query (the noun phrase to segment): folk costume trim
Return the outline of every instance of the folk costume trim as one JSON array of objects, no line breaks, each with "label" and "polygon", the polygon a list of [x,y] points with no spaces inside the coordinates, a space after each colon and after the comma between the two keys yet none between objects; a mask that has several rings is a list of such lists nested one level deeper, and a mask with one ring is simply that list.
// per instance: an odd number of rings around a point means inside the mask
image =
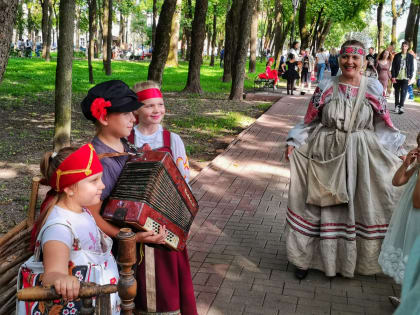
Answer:
[{"label": "folk costume trim", "polygon": [[[67,187],[78,182],[79,181],[103,171],[102,165],[92,145],[90,143],[83,146],[68,156],[59,166],[55,172],[54,172],[49,181],[50,186],[57,192],[62,192]],[[85,163],[88,158],[88,164]]]},{"label": "folk costume trim", "polygon": [[345,223],[332,223],[314,224],[304,219],[295,213],[288,207],[286,220],[288,225],[294,230],[299,233],[309,237],[318,237],[322,239],[344,239],[348,241],[354,241],[358,237],[370,240],[375,239],[382,239],[384,238],[388,228],[388,224],[378,225],[365,225],[356,221],[354,225],[349,225]]},{"label": "folk costume trim", "polygon": [[156,312],[157,308],[156,291],[156,279],[155,262],[154,247],[145,246],[145,256],[146,284],[146,289],[147,307],[147,311],[152,313]]},{"label": "folk costume trim", "polygon": [[142,101],[153,98],[163,98],[162,94],[160,90],[156,88],[150,88],[148,89],[147,89],[137,92],[138,101],[142,102]]},{"label": "folk costume trim", "polygon": [[366,55],[366,51],[362,48],[359,46],[343,46],[340,51],[340,55],[345,55],[349,54],[356,55],[364,56]]}]

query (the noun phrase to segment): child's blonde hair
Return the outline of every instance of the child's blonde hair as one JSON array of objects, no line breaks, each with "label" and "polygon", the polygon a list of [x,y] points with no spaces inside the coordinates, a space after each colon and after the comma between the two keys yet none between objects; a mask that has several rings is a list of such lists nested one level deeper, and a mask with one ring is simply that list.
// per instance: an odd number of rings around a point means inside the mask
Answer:
[{"label": "child's blonde hair", "polygon": [[146,89],[155,88],[160,89],[160,87],[158,83],[154,81],[148,80],[149,81],[137,82],[133,87],[133,91],[136,92],[136,93]]}]

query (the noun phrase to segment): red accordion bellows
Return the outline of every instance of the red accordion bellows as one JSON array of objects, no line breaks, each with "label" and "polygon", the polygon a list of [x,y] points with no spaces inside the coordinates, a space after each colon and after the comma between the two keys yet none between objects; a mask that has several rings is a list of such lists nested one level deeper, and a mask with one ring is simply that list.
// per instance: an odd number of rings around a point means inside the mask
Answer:
[{"label": "red accordion bellows", "polygon": [[176,250],[184,250],[190,227],[198,210],[198,204],[192,192],[169,154],[165,152],[147,151],[128,159],[104,209],[103,217],[119,225],[130,225],[138,229],[150,231],[151,230],[158,231],[161,225],[166,225],[168,232],[165,245]]}]

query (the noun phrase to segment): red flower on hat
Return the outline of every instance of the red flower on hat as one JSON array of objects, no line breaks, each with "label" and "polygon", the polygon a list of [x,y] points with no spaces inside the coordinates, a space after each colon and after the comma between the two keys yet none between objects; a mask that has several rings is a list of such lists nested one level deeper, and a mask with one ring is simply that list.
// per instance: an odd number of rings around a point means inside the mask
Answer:
[{"label": "red flower on hat", "polygon": [[364,51],[361,47],[360,49],[359,47],[358,52],[360,55],[364,55]]},{"label": "red flower on hat", "polygon": [[109,101],[105,101],[105,99],[103,98],[96,98],[93,102],[91,106],[91,112],[93,117],[94,117],[98,120],[102,118],[103,119],[107,114],[106,106],[107,107],[111,107],[111,102]]}]

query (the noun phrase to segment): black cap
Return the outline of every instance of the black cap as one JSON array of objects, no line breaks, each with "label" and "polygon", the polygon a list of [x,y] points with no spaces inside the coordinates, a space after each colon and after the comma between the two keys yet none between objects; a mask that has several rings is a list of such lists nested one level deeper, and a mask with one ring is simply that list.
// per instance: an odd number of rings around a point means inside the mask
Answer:
[{"label": "black cap", "polygon": [[81,104],[83,115],[89,120],[95,122],[96,118],[92,116],[91,109],[91,105],[96,98],[102,98],[111,102],[111,107],[106,107],[107,111],[111,113],[115,113],[130,112],[136,110],[144,104],[138,101],[136,93],[129,88],[123,81],[119,80],[111,80],[109,81],[103,82],[95,86],[89,90],[87,96],[83,100]]}]

